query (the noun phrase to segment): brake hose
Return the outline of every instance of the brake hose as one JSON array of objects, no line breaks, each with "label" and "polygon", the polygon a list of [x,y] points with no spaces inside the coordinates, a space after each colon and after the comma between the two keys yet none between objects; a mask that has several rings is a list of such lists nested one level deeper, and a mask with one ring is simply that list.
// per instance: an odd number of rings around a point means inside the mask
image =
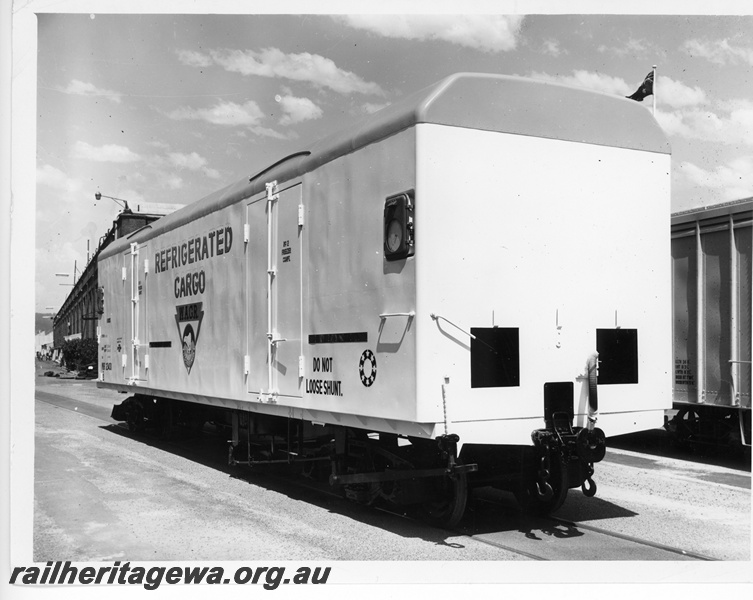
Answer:
[{"label": "brake hose", "polygon": [[589,403],[588,430],[592,431],[596,423],[598,415],[597,378],[598,380],[598,352],[594,352],[589,356],[587,361],[588,383],[588,397]]}]

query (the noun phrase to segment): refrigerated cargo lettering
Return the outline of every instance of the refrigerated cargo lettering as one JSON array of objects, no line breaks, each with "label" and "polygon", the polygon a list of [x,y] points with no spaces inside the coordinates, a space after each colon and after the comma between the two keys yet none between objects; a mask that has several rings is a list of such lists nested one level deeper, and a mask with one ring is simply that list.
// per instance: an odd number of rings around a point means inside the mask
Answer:
[{"label": "refrigerated cargo lettering", "polygon": [[227,226],[210,231],[203,235],[186,240],[181,243],[159,250],[155,255],[155,273],[160,273],[196,263],[217,256],[229,253],[232,247],[233,237],[232,227]]},{"label": "refrigerated cargo lettering", "polygon": [[189,273],[183,276],[176,277],[174,284],[175,297],[180,298],[202,294],[205,292],[206,284],[206,279],[205,272],[203,271]]}]

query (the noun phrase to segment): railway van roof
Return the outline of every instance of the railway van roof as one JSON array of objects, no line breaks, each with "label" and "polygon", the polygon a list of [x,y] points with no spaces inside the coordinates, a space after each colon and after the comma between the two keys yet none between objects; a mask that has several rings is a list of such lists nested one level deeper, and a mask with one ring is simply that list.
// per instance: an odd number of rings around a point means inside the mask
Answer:
[{"label": "railway van roof", "polygon": [[122,252],[130,242],[146,240],[263,191],[267,182],[275,180],[281,182],[297,177],[337,158],[421,123],[428,123],[661,153],[670,154],[669,144],[662,130],[644,106],[626,98],[559,84],[512,76],[471,73],[459,73],[403,98],[354,125],[314,143],[309,149],[290,155],[260,171],[162,218],[146,228],[113,244],[102,253],[101,258]]}]

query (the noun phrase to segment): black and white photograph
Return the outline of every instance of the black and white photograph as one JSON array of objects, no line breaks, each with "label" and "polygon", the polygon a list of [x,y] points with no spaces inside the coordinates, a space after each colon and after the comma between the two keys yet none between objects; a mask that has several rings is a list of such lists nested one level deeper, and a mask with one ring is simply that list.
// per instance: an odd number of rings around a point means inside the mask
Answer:
[{"label": "black and white photograph", "polygon": [[462,593],[468,583],[478,594],[661,595],[721,589],[734,598],[751,591],[751,314],[753,206],[753,13],[741,2],[720,3],[713,12],[677,2],[618,4],[534,2],[239,2],[32,0],[3,11],[3,56],[2,241],[2,419],[2,597],[50,594],[243,594]]}]

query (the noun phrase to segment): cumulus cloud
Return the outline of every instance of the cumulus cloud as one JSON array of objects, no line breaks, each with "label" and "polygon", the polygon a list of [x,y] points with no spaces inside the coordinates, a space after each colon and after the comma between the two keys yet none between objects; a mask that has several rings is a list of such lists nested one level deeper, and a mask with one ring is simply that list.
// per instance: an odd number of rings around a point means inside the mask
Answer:
[{"label": "cumulus cloud", "polygon": [[211,58],[206,55],[196,51],[186,50],[177,50],[176,53],[180,62],[186,65],[196,67],[207,67],[213,65]]},{"label": "cumulus cloud", "polygon": [[265,127],[255,127],[250,130],[257,135],[283,140],[294,139],[298,136],[294,133],[287,135],[283,134],[273,129]]},{"label": "cumulus cloud", "polygon": [[721,165],[712,170],[706,170],[686,161],[679,166],[680,173],[686,177],[693,184],[701,187],[711,189],[718,193],[726,201],[753,196],[753,156],[745,156],[734,160],[725,165]]},{"label": "cumulus cloud", "polygon": [[221,102],[209,108],[196,108],[183,106],[165,114],[170,118],[176,120],[189,120],[204,121],[214,125],[229,126],[244,126],[254,133],[258,135],[280,139],[286,139],[284,135],[276,131],[260,125],[265,116],[255,101],[248,101],[243,104],[239,104],[231,102]]},{"label": "cumulus cloud", "polygon": [[707,96],[703,90],[698,87],[690,87],[680,82],[674,80],[668,77],[658,76],[655,91],[662,104],[667,104],[675,108],[682,108],[696,106],[704,104],[708,102]]},{"label": "cumulus cloud", "polygon": [[519,36],[524,17],[519,15],[506,16],[502,15],[372,15],[355,14],[338,16],[332,18],[355,28],[365,30],[385,37],[416,40],[440,40],[462,46],[493,53],[514,50],[517,46]]},{"label": "cumulus cloud", "polygon": [[378,84],[365,81],[354,73],[339,68],[332,60],[320,55],[308,53],[285,53],[276,48],[267,48],[259,51],[245,50],[210,50],[208,54],[184,51],[178,54],[180,60],[185,64],[196,66],[205,66],[209,63],[220,65],[229,72],[308,83],[320,87],[327,88],[342,94],[356,93],[378,95],[385,95]]},{"label": "cumulus cloud", "polygon": [[[533,72],[529,76],[536,79],[580,87],[615,95],[627,96],[637,89],[641,82],[630,84],[621,78],[584,70],[576,70],[570,75],[551,75],[547,73]],[[698,106],[707,103],[708,99],[705,92],[700,87],[691,87],[668,77],[658,76],[656,90],[662,105],[668,105],[673,108],[685,108]]]},{"label": "cumulus cloud", "polygon": [[737,98],[730,99],[716,100],[715,105],[721,109],[729,112],[738,111],[749,111],[753,110],[753,100]]},{"label": "cumulus cloud", "polygon": [[[216,179],[220,177],[220,172],[207,166],[207,159],[194,152],[189,154],[174,152],[168,153],[168,160],[171,165],[176,168],[202,172],[208,177],[212,179]],[[167,182],[168,187],[175,186],[170,189],[175,189],[182,186],[182,181],[175,182],[181,178],[174,176],[171,180]]]},{"label": "cumulus cloud", "polygon": [[97,162],[106,162],[125,163],[136,162],[142,159],[140,156],[124,146],[109,144],[97,147],[82,141],[79,141],[74,145],[72,154],[74,158],[89,160]]},{"label": "cumulus cloud", "polygon": [[606,93],[624,96],[631,93],[630,86],[621,78],[613,77],[599,73],[591,72],[583,70],[576,70],[570,75],[552,75],[540,72],[533,72],[529,74],[530,78],[584,88]]},{"label": "cumulus cloud", "polygon": [[666,134],[671,135],[675,135],[683,137],[691,137],[691,131],[689,126],[683,122],[682,114],[679,112],[669,112],[662,110],[658,110],[655,116],[657,121]]},{"label": "cumulus cloud", "polygon": [[567,54],[567,52],[562,49],[558,41],[549,39],[551,40],[545,40],[543,46],[543,50],[544,54],[547,54],[552,56],[557,57],[563,54]]},{"label": "cumulus cloud", "polygon": [[[712,103],[703,89],[696,87],[692,87],[668,77],[659,76],[657,83],[657,120],[667,134],[694,140],[732,145],[753,146],[753,102],[745,100],[727,100],[723,102]],[[621,78],[580,70],[568,75],[552,75],[545,73],[535,72],[528,74],[532,78],[581,87],[615,95],[625,96],[633,92],[638,85],[628,84]]]},{"label": "cumulus cloud", "polygon": [[279,122],[282,125],[289,125],[309,120],[319,119],[323,113],[322,109],[309,99],[296,97],[288,94],[284,96],[277,95],[275,98],[280,105],[283,115]]},{"label": "cumulus cloud", "polygon": [[658,112],[657,119],[668,134],[681,136],[686,138],[731,145],[753,146],[753,107],[748,106],[735,109],[726,114],[701,109],[681,110],[670,113]]},{"label": "cumulus cloud", "polygon": [[184,168],[192,170],[198,170],[205,166],[207,162],[206,159],[195,152],[189,154],[172,152],[168,154],[168,159],[173,166],[180,168]]},{"label": "cumulus cloud", "polygon": [[70,177],[59,169],[48,164],[46,164],[36,169],[36,177],[37,183],[60,191],[69,192],[79,192],[82,188],[82,184],[78,179]]},{"label": "cumulus cloud", "polygon": [[625,42],[617,46],[600,45],[598,49],[599,52],[614,55],[620,57],[628,56],[640,59],[662,57],[666,55],[665,51],[651,42],[640,39],[630,38]]},{"label": "cumulus cloud", "polygon": [[753,66],[753,46],[747,46],[733,45],[726,39],[713,41],[693,39],[686,41],[680,48],[692,57],[699,57],[704,58],[715,64],[723,65],[728,64],[734,64],[740,62]]},{"label": "cumulus cloud", "polygon": [[120,103],[122,94],[118,92],[106,89],[98,88],[94,84],[73,79],[66,87],[60,89],[65,93],[75,95],[99,97],[104,97],[109,100],[116,103]]},{"label": "cumulus cloud", "polygon": [[168,143],[164,141],[158,140],[151,140],[145,142],[148,146],[153,147],[159,149],[167,149],[170,147]]},{"label": "cumulus cloud", "polygon": [[173,174],[164,175],[161,179],[166,187],[171,190],[178,190],[183,188],[184,184],[183,180],[180,176]]},{"label": "cumulus cloud", "polygon": [[242,104],[230,102],[221,102],[209,108],[179,107],[166,115],[170,118],[176,120],[202,120],[216,125],[235,126],[255,126],[264,118],[264,114],[256,102],[250,100]]}]

